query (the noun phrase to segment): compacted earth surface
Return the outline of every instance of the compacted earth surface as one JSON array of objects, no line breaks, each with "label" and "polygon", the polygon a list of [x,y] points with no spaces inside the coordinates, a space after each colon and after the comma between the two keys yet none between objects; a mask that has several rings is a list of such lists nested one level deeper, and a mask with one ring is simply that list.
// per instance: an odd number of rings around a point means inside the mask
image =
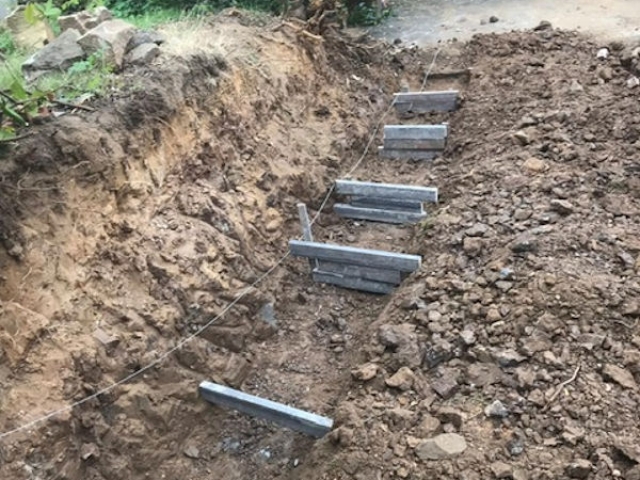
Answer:
[{"label": "compacted earth surface", "polygon": [[[459,88],[463,101],[456,112],[399,119],[389,107],[393,93],[405,86],[419,90],[435,52],[382,44],[329,31],[320,37],[303,33],[296,25],[255,19],[234,11],[205,22],[168,27],[169,42],[158,67],[123,72],[126,89],[96,104],[96,111],[70,114],[36,128],[1,162],[0,217],[0,430],[12,434],[0,434],[0,477],[10,479],[334,479],[639,478],[640,285],[638,281],[639,254],[640,87],[630,88],[638,68],[636,45],[611,44],[606,60],[596,56],[601,45],[575,33],[546,28],[538,31],[481,36],[440,47],[426,89]],[[316,220],[313,235],[323,241],[423,255],[423,267],[389,296],[374,296],[312,283],[306,260],[285,258],[288,240],[300,236],[296,204],[305,201]],[[403,227],[347,221],[332,214],[333,196],[319,213],[333,180],[351,171],[354,179],[439,187],[441,199],[421,225]],[[201,380],[212,380],[336,419],[333,431],[319,441],[205,403],[196,392]],[[443,156],[431,162],[388,161],[377,158],[378,137],[367,151],[369,137],[381,123],[423,124],[448,121],[451,133]],[[38,424],[28,422],[76,402],[80,403]],[[180,343],[224,311],[200,336]],[[137,372],[129,381],[112,389],[108,386]]]}]

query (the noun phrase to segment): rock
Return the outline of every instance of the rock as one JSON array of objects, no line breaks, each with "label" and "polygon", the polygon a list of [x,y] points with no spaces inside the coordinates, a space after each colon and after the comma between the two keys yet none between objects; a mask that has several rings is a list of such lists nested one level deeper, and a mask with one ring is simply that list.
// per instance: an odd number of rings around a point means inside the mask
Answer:
[{"label": "rock", "polygon": [[548,168],[545,162],[535,157],[529,157],[523,164],[524,169],[534,173],[539,173],[544,171]]},{"label": "rock", "polygon": [[200,453],[198,448],[192,445],[187,447],[186,447],[183,452],[186,457],[193,459],[199,459],[200,457]]},{"label": "rock", "polygon": [[490,468],[493,474],[496,479],[505,479],[512,478],[512,467],[504,462],[497,461],[491,464]]},{"label": "rock", "polygon": [[609,49],[605,47],[598,50],[596,57],[601,60],[606,60],[609,56]]},{"label": "rock", "polygon": [[466,450],[467,446],[465,439],[461,435],[453,433],[445,433],[427,440],[419,444],[415,450],[417,456],[423,461],[436,460],[440,460],[454,457],[462,453]]},{"label": "rock", "polygon": [[635,88],[639,86],[640,86],[640,80],[638,77],[634,76],[631,76],[626,82],[627,87],[630,88]]},{"label": "rock", "polygon": [[441,407],[436,410],[435,415],[440,422],[445,423],[449,423],[453,425],[457,430],[460,430],[467,419],[467,417],[465,413],[457,409],[450,407]]},{"label": "rock", "polygon": [[534,31],[540,31],[549,30],[553,28],[551,22],[544,20],[542,20],[535,28],[534,26]]},{"label": "rock", "polygon": [[625,388],[630,389],[637,390],[637,385],[633,376],[629,371],[621,367],[612,364],[608,364],[603,367],[602,374],[603,378],[607,381],[612,381],[620,385]]},{"label": "rock", "polygon": [[527,356],[532,356],[539,352],[551,349],[553,344],[550,338],[545,334],[541,332],[534,332],[531,336],[525,337],[520,340],[520,352]]},{"label": "rock", "polygon": [[531,141],[529,135],[525,132],[521,130],[514,134],[514,137],[522,147],[523,146],[529,145]]},{"label": "rock", "polygon": [[100,456],[100,451],[97,445],[93,443],[86,443],[81,446],[80,451],[80,455],[81,459],[85,461],[92,458],[97,460]]},{"label": "rock", "polygon": [[577,340],[581,347],[585,348],[585,349],[590,351],[597,347],[601,347],[603,344],[606,337],[603,335],[593,334],[589,333],[585,333],[580,335]]},{"label": "rock", "polygon": [[487,322],[493,323],[500,320],[502,317],[497,307],[493,306],[494,307],[490,307],[487,311],[486,318]]},{"label": "rock", "polygon": [[76,30],[82,34],[86,33],[87,29],[85,28],[84,24],[80,19],[76,13],[72,15],[68,15],[60,16],[58,20],[59,25],[62,32],[66,31],[71,29]]},{"label": "rock", "polygon": [[585,459],[578,459],[566,466],[565,472],[570,478],[583,479],[588,477],[592,470],[592,466],[591,462]]},{"label": "rock", "polygon": [[354,379],[365,382],[370,380],[374,378],[377,374],[378,370],[378,365],[373,363],[369,363],[360,366],[352,370],[351,374]]},{"label": "rock", "polygon": [[498,364],[502,367],[508,368],[509,367],[514,367],[522,362],[527,359],[511,348],[495,353],[494,357]]},{"label": "rock", "polygon": [[512,438],[507,444],[507,449],[510,455],[514,457],[521,455],[524,451],[524,445],[523,441],[519,438]]},{"label": "rock", "polygon": [[109,350],[113,349],[120,343],[120,339],[116,336],[110,335],[102,329],[97,327],[93,334],[94,338]]},{"label": "rock", "polygon": [[152,43],[148,43],[139,46],[130,51],[126,56],[126,63],[134,65],[144,65],[149,63],[155,59],[160,53],[160,49],[156,44]]},{"label": "rock", "polygon": [[446,400],[452,397],[458,391],[459,385],[455,378],[447,376],[438,379],[431,383],[431,387],[440,397]]},{"label": "rock", "polygon": [[570,215],[574,210],[574,206],[569,201],[565,200],[554,199],[550,202],[550,206],[552,210],[563,215]]},{"label": "rock", "polygon": [[481,237],[485,235],[488,231],[489,229],[487,225],[479,223],[476,223],[470,228],[465,231],[465,235],[469,237]]},{"label": "rock", "polygon": [[394,358],[398,364],[413,367],[419,366],[422,362],[422,357],[418,342],[418,338],[415,332],[416,325],[405,323],[398,325],[392,325],[386,324],[381,326],[378,332],[378,339],[382,345],[394,352]]},{"label": "rock", "polygon": [[142,45],[147,44],[155,44],[159,46],[166,42],[166,37],[162,34],[158,32],[154,31],[136,31],[130,40],[127,46],[127,53]]},{"label": "rock", "polygon": [[94,16],[100,24],[108,20],[112,20],[113,16],[111,12],[106,7],[102,6],[99,6],[94,9]]},{"label": "rock", "polygon": [[495,400],[494,402],[489,405],[485,408],[484,412],[487,417],[500,418],[505,418],[509,415],[509,411],[503,403],[499,400]]},{"label": "rock", "polygon": [[431,436],[436,433],[439,429],[441,424],[439,419],[435,417],[430,415],[425,415],[418,426],[418,430],[419,434],[425,437]]},{"label": "rock", "polygon": [[83,34],[102,23],[113,18],[111,12],[105,7],[98,7],[93,14],[85,10],[71,15],[67,15],[59,17],[58,21],[61,31],[65,31],[69,29],[74,29]]},{"label": "rock", "polygon": [[222,376],[223,381],[234,388],[239,388],[251,372],[251,366],[245,358],[236,353],[230,353],[227,357],[227,361]]},{"label": "rock", "polygon": [[533,252],[537,251],[538,247],[537,240],[533,237],[526,235],[517,238],[511,245],[511,250],[515,253],[522,253]]},{"label": "rock", "polygon": [[613,76],[613,72],[612,68],[608,67],[602,67],[598,69],[597,73],[600,78],[606,82],[608,82],[612,80],[614,75]]},{"label": "rock", "polygon": [[492,363],[473,363],[467,367],[465,379],[468,384],[483,387],[499,383],[503,375],[503,374],[499,367]]},{"label": "rock", "polygon": [[77,42],[80,37],[80,33],[76,30],[68,30],[33,55],[22,64],[22,69],[26,77],[30,80],[32,80],[49,71],[65,71],[75,63],[83,59],[85,56],[83,49],[79,46]]},{"label": "rock", "polygon": [[481,252],[483,246],[483,242],[480,238],[465,237],[463,241],[463,248],[464,252],[471,256],[475,256]]},{"label": "rock", "polygon": [[44,21],[37,21],[33,24],[27,22],[25,15],[26,5],[20,5],[4,20],[13,37],[14,42],[21,47],[28,49],[39,48],[45,45],[46,40],[52,41],[54,38],[53,32],[47,26]]},{"label": "rock", "polygon": [[580,93],[584,91],[584,87],[575,79],[574,78],[571,82],[571,83],[569,88],[570,92],[575,94]]},{"label": "rock", "polygon": [[386,324],[381,326],[378,331],[378,339],[383,346],[393,349],[396,349],[411,342],[417,338],[415,331],[415,325],[407,323],[403,324],[397,325]]},{"label": "rock", "polygon": [[640,480],[640,465],[636,465],[625,473],[625,480]]},{"label": "rock", "polygon": [[460,339],[463,344],[468,347],[473,345],[476,343],[477,339],[474,331],[470,329],[466,328],[460,333]]},{"label": "rock", "polygon": [[489,22],[492,23],[497,23],[499,20],[500,19],[496,16],[492,16],[489,18]]},{"label": "rock", "polygon": [[413,387],[415,380],[415,376],[413,372],[410,368],[406,367],[401,367],[394,375],[389,378],[385,380],[386,385],[392,388],[396,388],[405,391],[410,389]]},{"label": "rock", "polygon": [[104,51],[108,61],[112,62],[118,67],[122,67],[127,46],[135,31],[135,27],[127,22],[117,19],[105,21],[81,36],[78,42],[86,54],[92,54],[100,51]]}]

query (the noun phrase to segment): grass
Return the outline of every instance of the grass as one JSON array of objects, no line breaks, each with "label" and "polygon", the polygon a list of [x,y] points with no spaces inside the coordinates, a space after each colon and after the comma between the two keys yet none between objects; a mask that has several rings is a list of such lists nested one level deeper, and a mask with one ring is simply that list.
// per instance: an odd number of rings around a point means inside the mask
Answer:
[{"label": "grass", "polygon": [[123,18],[126,21],[143,30],[147,30],[155,28],[159,26],[185,19],[195,16],[190,12],[186,12],[183,10],[176,8],[164,8],[162,9],[155,9],[142,15],[136,15]]}]

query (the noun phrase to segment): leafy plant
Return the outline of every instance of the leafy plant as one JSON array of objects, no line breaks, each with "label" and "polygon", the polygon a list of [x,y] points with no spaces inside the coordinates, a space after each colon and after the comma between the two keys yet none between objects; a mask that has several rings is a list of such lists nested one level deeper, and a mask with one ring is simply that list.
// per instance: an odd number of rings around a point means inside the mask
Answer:
[{"label": "leafy plant", "polygon": [[48,0],[44,3],[28,2],[24,13],[26,21],[32,25],[42,21],[47,25],[49,32],[50,40],[60,33],[60,28],[58,23],[58,19],[62,14],[62,9],[56,6],[53,0]]},{"label": "leafy plant", "polygon": [[0,53],[7,55],[13,54],[17,51],[17,47],[11,34],[7,29],[0,27]]}]

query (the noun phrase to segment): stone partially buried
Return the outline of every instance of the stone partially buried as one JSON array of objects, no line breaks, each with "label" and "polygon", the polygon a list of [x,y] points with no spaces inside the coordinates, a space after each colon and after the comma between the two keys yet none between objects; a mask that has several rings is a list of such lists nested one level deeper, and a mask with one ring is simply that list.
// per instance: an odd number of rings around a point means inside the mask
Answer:
[{"label": "stone partially buried", "polygon": [[83,59],[86,55],[77,42],[81,35],[77,30],[69,29],[32,56],[22,64],[22,68],[23,72],[28,79],[32,80],[49,71],[65,71],[75,63]]}]

